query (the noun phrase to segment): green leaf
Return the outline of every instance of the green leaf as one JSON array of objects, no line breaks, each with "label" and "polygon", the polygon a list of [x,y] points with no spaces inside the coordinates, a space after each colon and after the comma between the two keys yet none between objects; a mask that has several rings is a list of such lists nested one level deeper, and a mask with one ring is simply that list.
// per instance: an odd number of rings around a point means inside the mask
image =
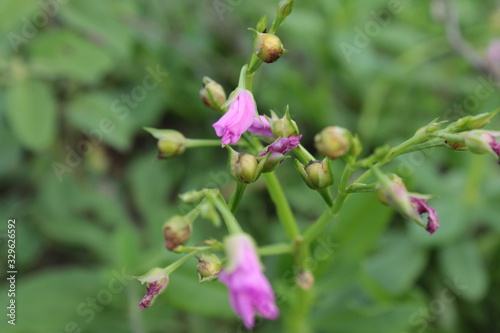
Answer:
[{"label": "green leaf", "polygon": [[[9,328],[6,332],[16,333],[21,332],[41,333],[54,332],[63,332],[68,322],[74,322],[78,327],[83,327],[88,316],[77,316],[77,310],[80,304],[84,304],[82,309],[97,314],[85,303],[88,297],[96,297],[96,293],[100,286],[100,277],[96,271],[73,268],[66,269],[53,269],[25,278],[18,274],[16,284],[16,325]],[[1,304],[3,309],[7,308],[8,297],[2,297]],[[7,295],[7,284],[4,283],[0,290],[3,295]]]},{"label": "green leaf", "polygon": [[66,24],[83,32],[87,35],[91,35],[94,40],[103,48],[113,55],[123,57],[129,55],[131,43],[132,30],[123,21],[127,18],[122,14],[132,14],[130,13],[122,13],[118,5],[112,2],[106,3],[107,2],[80,0],[71,0],[68,4],[61,8],[60,14],[62,19]]},{"label": "green leaf", "polygon": [[438,256],[439,264],[448,281],[455,284],[455,293],[469,301],[476,302],[482,299],[487,291],[489,283],[486,268],[476,243],[471,238],[446,247],[441,250]]},{"label": "green leaf", "polygon": [[98,145],[102,143],[106,143],[115,148],[122,151],[127,150],[130,146],[132,138],[132,123],[129,119],[114,111],[113,106],[114,102],[118,100],[107,94],[91,92],[92,93],[82,94],[69,103],[67,115],[71,123],[85,134],[87,141],[94,145]]},{"label": "green leaf", "polygon": [[42,82],[30,79],[14,81],[9,88],[7,96],[8,101],[7,106],[7,117],[13,132],[23,146],[34,151],[41,151],[49,148],[53,142],[56,135],[56,113],[54,101],[50,87]]},{"label": "green leaf", "polygon": [[114,67],[113,59],[97,45],[75,33],[69,30],[52,30],[46,32],[40,33],[30,46],[32,64],[34,68],[52,77],[62,76],[86,83],[95,83],[107,72]]},{"label": "green leaf", "polygon": [[382,245],[382,249],[371,256],[368,260],[366,268],[369,275],[376,281],[386,290],[396,295],[402,294],[410,289],[424,268],[427,261],[426,251],[422,248],[409,240],[407,235],[402,233],[393,233],[379,239]]}]

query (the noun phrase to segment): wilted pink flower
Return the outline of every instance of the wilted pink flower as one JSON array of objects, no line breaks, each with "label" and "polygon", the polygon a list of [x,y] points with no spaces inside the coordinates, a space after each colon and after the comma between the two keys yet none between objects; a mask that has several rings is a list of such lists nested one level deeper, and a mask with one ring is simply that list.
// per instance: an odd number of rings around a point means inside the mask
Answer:
[{"label": "wilted pink flower", "polygon": [[254,118],[252,124],[248,129],[248,131],[254,134],[262,135],[265,136],[273,138],[274,136],[272,132],[271,127],[268,120],[267,121],[266,117],[261,115],[258,118]]},{"label": "wilted pink flower", "polygon": [[425,199],[423,199],[411,196],[410,199],[418,213],[419,214],[427,213],[428,215],[427,221],[427,226],[426,230],[431,234],[433,234],[439,227],[439,221],[435,210],[426,203]]},{"label": "wilted pink flower", "polygon": [[271,157],[276,154],[283,155],[287,153],[291,150],[298,147],[299,146],[302,135],[298,135],[300,136],[293,136],[286,138],[281,138],[277,140],[273,143],[267,147],[267,149],[262,152],[259,156],[263,156],[270,152],[271,152]]},{"label": "wilted pink flower", "polygon": [[256,105],[251,92],[243,89],[240,89],[235,92],[237,95],[231,98],[232,100],[229,105],[228,111],[215,123],[213,125],[217,136],[222,137],[222,142],[223,146],[227,144],[236,144],[241,137],[242,134],[247,131],[250,126],[252,125],[257,114]]},{"label": "wilted pink flower", "polygon": [[139,304],[140,309],[144,309],[150,307],[154,302],[158,295],[160,295],[166,288],[169,282],[169,278],[165,270],[160,268],[152,268],[149,272],[142,276],[137,278],[142,284],[146,283],[146,294],[143,298]]},{"label": "wilted pink flower", "polygon": [[253,240],[246,234],[229,235],[225,240],[225,247],[228,258],[228,264],[220,273],[219,280],[224,283],[228,287],[230,295],[230,302],[233,309],[242,319],[244,324],[247,329],[252,329],[254,326],[255,315],[258,314],[265,318],[275,320],[279,315],[279,310],[275,303],[275,297],[271,286],[269,282],[263,274],[261,265],[253,244]]}]

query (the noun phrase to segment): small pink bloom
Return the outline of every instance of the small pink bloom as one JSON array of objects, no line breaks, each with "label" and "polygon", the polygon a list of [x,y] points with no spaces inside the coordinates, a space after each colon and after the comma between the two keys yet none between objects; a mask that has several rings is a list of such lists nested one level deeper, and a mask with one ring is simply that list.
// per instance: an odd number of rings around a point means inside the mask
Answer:
[{"label": "small pink bloom", "polygon": [[256,134],[266,136],[272,138],[274,137],[269,122],[266,118],[266,117],[261,115],[257,118],[254,118],[253,121],[252,125],[248,128],[248,131],[254,134]]},{"label": "small pink bloom", "polygon": [[217,122],[213,124],[217,136],[222,137],[222,143],[224,147],[227,144],[236,144],[241,137],[242,134],[247,131],[249,127],[253,124],[254,119],[257,114],[256,104],[250,91],[241,89],[237,94],[233,101],[229,105],[227,113],[222,116]]},{"label": "small pink bloom", "polygon": [[258,314],[265,318],[275,320],[279,315],[279,310],[276,305],[274,293],[269,282],[263,274],[261,264],[255,250],[252,239],[246,234],[229,235],[225,240],[225,246],[228,257],[228,264],[220,273],[219,280],[224,283],[228,287],[230,295],[230,302],[233,309],[242,319],[244,324],[247,329],[252,329],[254,326],[255,315]]},{"label": "small pink bloom", "polygon": [[277,140],[273,143],[267,147],[267,149],[262,152],[259,156],[263,156],[270,152],[271,152],[271,156],[276,155],[274,154],[284,155],[290,151],[291,150],[298,147],[299,146],[302,135],[298,135],[300,136],[293,136],[286,138],[281,138]]},{"label": "small pink bloom", "polygon": [[415,197],[411,196],[413,197],[410,197],[412,204],[413,202],[414,207],[420,215],[426,213],[428,214],[428,221],[426,230],[431,234],[433,234],[439,227],[439,222],[436,211],[431,207],[427,205],[426,201],[423,199]]}]

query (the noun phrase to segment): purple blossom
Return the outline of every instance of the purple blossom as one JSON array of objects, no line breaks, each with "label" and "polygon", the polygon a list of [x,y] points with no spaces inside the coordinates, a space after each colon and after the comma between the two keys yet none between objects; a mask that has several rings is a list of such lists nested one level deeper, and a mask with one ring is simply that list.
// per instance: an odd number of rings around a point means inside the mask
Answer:
[{"label": "purple blossom", "polygon": [[249,132],[260,135],[266,136],[272,138],[274,137],[271,127],[268,120],[267,121],[266,117],[261,115],[258,118],[254,118],[252,124],[248,129]]},{"label": "purple blossom", "polygon": [[426,203],[427,202],[423,199],[415,197],[411,196],[413,197],[410,197],[412,204],[413,202],[414,207],[420,215],[424,213],[428,213],[428,219],[427,226],[426,230],[431,234],[433,234],[439,227],[439,222],[436,211]]},{"label": "purple blossom", "polygon": [[274,293],[269,282],[263,274],[261,265],[253,244],[253,240],[247,234],[238,234],[226,237],[225,244],[226,251],[229,260],[227,266],[220,272],[219,279],[222,282],[228,287],[230,295],[230,302],[233,309],[242,319],[244,324],[247,329],[252,329],[254,326],[255,315],[258,314],[265,318],[275,320],[279,315],[279,310],[276,305]]},{"label": "purple blossom", "polygon": [[279,155],[283,156],[291,150],[298,147],[300,143],[300,139],[302,138],[302,134],[298,136],[293,136],[286,138],[281,138],[277,140],[273,143],[267,147],[267,149],[262,152],[259,156],[263,156],[270,152],[271,152],[271,157],[273,157],[273,155]]},{"label": "purple blossom", "polygon": [[224,147],[227,144],[236,144],[241,137],[242,134],[247,131],[252,124],[257,113],[256,105],[251,92],[247,90],[242,89],[236,92],[237,95],[229,105],[228,111],[215,123],[213,125],[217,136],[222,137],[222,143]]}]

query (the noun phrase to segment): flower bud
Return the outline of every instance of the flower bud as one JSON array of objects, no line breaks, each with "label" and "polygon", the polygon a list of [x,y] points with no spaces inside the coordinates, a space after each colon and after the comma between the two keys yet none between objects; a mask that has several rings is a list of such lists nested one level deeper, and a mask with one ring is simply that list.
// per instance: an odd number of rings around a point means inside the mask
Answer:
[{"label": "flower bud", "polygon": [[352,137],[351,148],[349,152],[349,155],[355,157],[360,156],[358,155],[362,152],[363,146],[362,148],[362,144],[358,136],[359,135],[356,135]]},{"label": "flower bud", "polygon": [[471,152],[479,154],[492,153],[496,158],[500,157],[500,143],[496,143],[496,139],[500,137],[500,132],[489,131],[483,130],[473,130],[464,135],[464,141],[465,145],[469,148]]},{"label": "flower bud", "polygon": [[405,185],[401,178],[393,174],[389,175],[390,176],[384,174],[379,171],[375,171],[378,181],[376,185],[375,193],[380,202],[396,209],[403,215],[411,219],[420,220],[419,216],[416,213],[407,190]]},{"label": "flower bud", "polygon": [[206,106],[216,111],[220,111],[222,106],[226,101],[226,95],[223,87],[219,84],[208,77],[203,77],[203,88],[201,89],[199,94],[202,101]]},{"label": "flower bud", "polygon": [[177,131],[173,130],[160,130],[152,128],[144,128],[149,132],[156,138],[158,139],[158,143],[157,143],[159,151],[158,158],[161,159],[165,159],[178,156],[184,152],[186,148],[186,139],[183,134]]},{"label": "flower bud", "polygon": [[306,270],[302,270],[297,274],[296,279],[296,284],[303,290],[310,290],[314,285],[315,280],[313,275],[310,271]]},{"label": "flower bud", "polygon": [[262,33],[266,32],[267,28],[267,16],[263,16],[258,22],[256,26],[256,30],[260,33]]},{"label": "flower bud", "polygon": [[259,164],[256,157],[250,154],[246,153],[240,153],[235,151],[227,145],[230,153],[229,160],[229,172],[232,178],[237,181],[245,183],[250,183],[254,182],[258,178],[260,174],[259,170]]},{"label": "flower bud", "polygon": [[158,295],[164,292],[168,284],[169,280],[168,275],[164,269],[156,267],[152,269],[147,273],[139,277],[135,277],[143,284],[146,283],[146,294],[143,298],[139,304],[139,308],[144,309],[150,307],[155,301]]},{"label": "flower bud", "polygon": [[331,169],[330,160],[327,156],[323,161],[312,161],[305,166],[297,160],[295,160],[296,167],[299,173],[308,186],[312,189],[317,190],[325,188],[332,185],[334,181],[334,178]]},{"label": "flower bud", "polygon": [[278,117],[274,111],[271,111],[272,118],[268,119],[271,126],[272,131],[275,137],[287,138],[293,136],[299,136],[299,130],[297,125],[295,121],[291,119],[288,106],[287,106],[285,114],[282,118],[278,118]]},{"label": "flower bud", "polygon": [[219,274],[222,267],[221,261],[216,254],[205,254],[204,252],[198,262],[197,269],[199,277],[199,281],[200,283],[212,281],[217,279]]},{"label": "flower bud", "polygon": [[279,19],[282,20],[283,20],[288,16],[291,14],[294,0],[283,0],[278,3],[278,5],[277,14]]},{"label": "flower bud", "polygon": [[492,118],[498,113],[500,109],[489,113],[484,113],[474,116],[467,116],[460,119],[455,122],[455,127],[461,131],[471,130],[475,129],[479,129],[489,124]]},{"label": "flower bud", "polygon": [[352,137],[351,133],[346,129],[336,126],[330,126],[325,128],[319,133],[314,137],[316,149],[321,153],[333,159],[339,158],[349,152],[350,148],[351,150]]},{"label": "flower bud", "polygon": [[177,247],[187,242],[190,237],[192,230],[192,221],[188,218],[184,216],[177,215],[169,219],[163,226],[163,231],[165,242],[165,246],[168,250],[172,251]]},{"label": "flower bud", "polygon": [[264,62],[268,63],[272,63],[278,60],[282,55],[285,51],[282,44],[280,39],[276,35],[264,33],[256,32],[256,35],[254,39],[253,48],[255,54]]}]

